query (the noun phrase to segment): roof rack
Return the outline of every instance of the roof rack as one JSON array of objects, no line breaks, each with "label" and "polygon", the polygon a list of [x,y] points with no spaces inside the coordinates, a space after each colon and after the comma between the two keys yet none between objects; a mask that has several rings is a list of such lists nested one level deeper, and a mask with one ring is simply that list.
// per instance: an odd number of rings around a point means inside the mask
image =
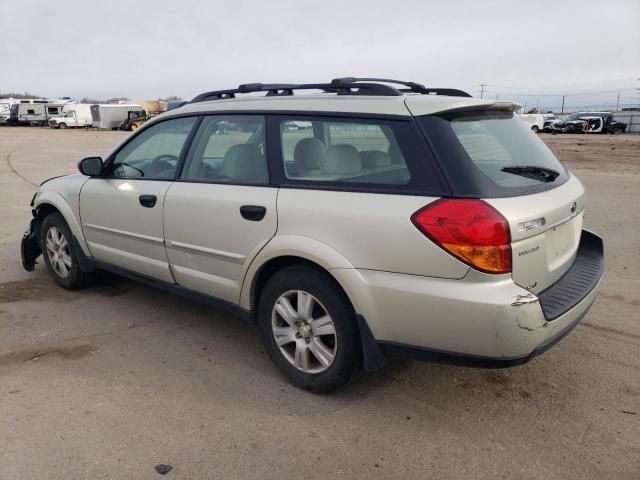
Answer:
[{"label": "roof rack", "polygon": [[[335,78],[329,83],[291,84],[269,84],[255,83],[241,84],[238,88],[205,92],[192,99],[190,103],[196,103],[206,101],[236,98],[236,94],[242,94],[258,92],[266,92],[266,96],[293,96],[295,90],[320,90],[326,93],[335,93],[339,95],[399,96],[405,93],[414,93],[432,95],[440,95],[468,97],[472,96],[461,90],[445,88],[428,88],[420,83],[397,80],[377,78],[353,77]],[[399,84],[406,88],[396,88],[386,84]]]}]

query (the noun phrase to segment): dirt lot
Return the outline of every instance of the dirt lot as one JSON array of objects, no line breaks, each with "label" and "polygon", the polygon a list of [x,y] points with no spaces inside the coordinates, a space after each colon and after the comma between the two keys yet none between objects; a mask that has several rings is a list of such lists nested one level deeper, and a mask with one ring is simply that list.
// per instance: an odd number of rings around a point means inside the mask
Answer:
[{"label": "dirt lot", "polygon": [[373,478],[443,478],[640,479],[640,136],[543,136],[556,153],[587,185],[590,200],[586,220],[587,226],[606,237],[607,268],[600,296],[586,319],[555,348],[524,366],[498,371],[459,368],[423,363],[394,362],[375,374],[365,374],[349,388],[333,396],[313,396],[289,386],[266,357],[255,329],[225,314],[125,280],[112,279],[83,292],[68,292],[54,286],[41,264],[31,275],[20,269],[19,239],[30,217],[28,203],[39,181],[74,170],[77,159],[93,154],[105,154],[128,134],[118,132],[56,131],[34,128],[0,128],[0,479],[157,478],[154,466],[161,463],[174,466],[166,478],[198,479]]}]

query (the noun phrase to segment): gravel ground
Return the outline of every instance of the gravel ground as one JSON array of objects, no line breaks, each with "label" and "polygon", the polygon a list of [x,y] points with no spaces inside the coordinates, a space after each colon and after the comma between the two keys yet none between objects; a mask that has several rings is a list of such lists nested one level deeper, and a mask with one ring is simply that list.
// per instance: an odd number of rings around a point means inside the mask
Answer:
[{"label": "gravel ground", "polygon": [[375,374],[364,374],[346,390],[331,396],[315,396],[290,387],[267,358],[255,329],[224,313],[122,279],[112,278],[83,292],[68,292],[53,285],[41,264],[30,274],[20,269],[19,239],[30,217],[28,203],[39,181],[73,171],[78,159],[93,154],[105,154],[128,135],[122,132],[66,131],[16,127],[0,129],[0,444],[0,479],[159,478],[154,466],[164,464],[174,467],[164,478],[200,479],[377,478],[446,478],[640,479],[640,251],[640,136],[542,136],[564,163],[582,179],[590,192],[586,226],[606,237],[607,265],[600,296],[586,318],[569,336],[544,355],[523,366],[499,371],[460,368],[423,363],[393,362]]}]

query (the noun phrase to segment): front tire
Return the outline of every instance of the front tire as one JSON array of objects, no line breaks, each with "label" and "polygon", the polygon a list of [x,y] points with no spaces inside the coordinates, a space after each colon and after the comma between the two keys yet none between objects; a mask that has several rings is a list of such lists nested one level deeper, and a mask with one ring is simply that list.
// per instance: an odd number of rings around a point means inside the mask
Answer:
[{"label": "front tire", "polygon": [[258,322],[263,341],[271,359],[293,385],[315,393],[330,393],[342,387],[352,379],[361,366],[362,354],[359,334],[353,309],[347,297],[332,277],[320,269],[299,265],[282,270],[269,279],[260,296],[258,308]]},{"label": "front tire", "polygon": [[71,232],[64,218],[58,213],[51,213],[43,221],[41,231],[41,248],[48,273],[55,282],[63,288],[73,290],[83,288],[90,284],[93,279],[93,274],[80,271],[76,248]]},{"label": "front tire", "polygon": [[67,128],[67,124],[65,123],[59,123],[58,126],[59,129],[65,129]]}]

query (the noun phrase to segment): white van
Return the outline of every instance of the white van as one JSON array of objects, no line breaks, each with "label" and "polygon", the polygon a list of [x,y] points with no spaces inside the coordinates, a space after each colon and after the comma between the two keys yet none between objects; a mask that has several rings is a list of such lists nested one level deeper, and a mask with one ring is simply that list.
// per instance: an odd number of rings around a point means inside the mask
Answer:
[{"label": "white van", "polygon": [[544,116],[541,114],[527,114],[517,113],[518,117],[530,126],[531,130],[535,133],[542,132],[544,129]]},{"label": "white van", "polygon": [[91,113],[91,104],[86,104],[72,103],[64,106],[60,115],[51,117],[49,120],[49,126],[53,128],[60,128],[62,129],[76,127],[88,127],[92,126],[93,121]]}]

